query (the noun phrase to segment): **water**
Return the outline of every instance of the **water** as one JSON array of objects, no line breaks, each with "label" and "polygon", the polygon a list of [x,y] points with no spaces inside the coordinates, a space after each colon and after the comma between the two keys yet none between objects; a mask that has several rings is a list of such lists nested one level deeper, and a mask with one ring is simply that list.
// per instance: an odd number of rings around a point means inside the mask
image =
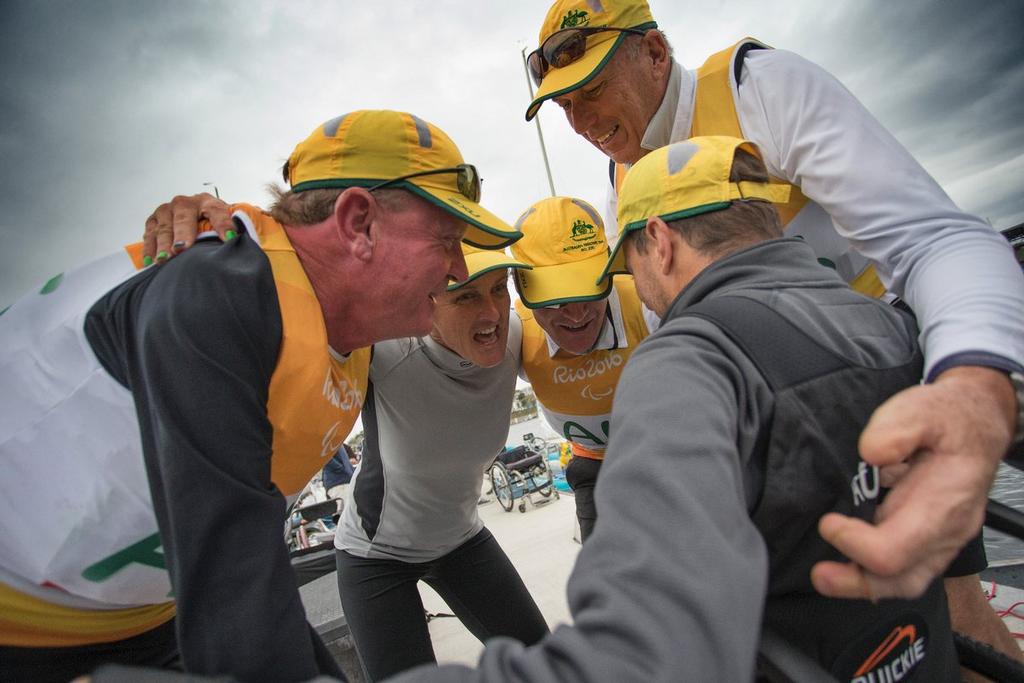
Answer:
[{"label": "water", "polygon": [[[1024,473],[1017,469],[1006,465],[1001,465],[990,494],[993,499],[1020,510],[1024,510]],[[985,545],[989,562],[1004,560],[1024,560],[1024,542],[995,531],[986,528],[984,532]]]}]

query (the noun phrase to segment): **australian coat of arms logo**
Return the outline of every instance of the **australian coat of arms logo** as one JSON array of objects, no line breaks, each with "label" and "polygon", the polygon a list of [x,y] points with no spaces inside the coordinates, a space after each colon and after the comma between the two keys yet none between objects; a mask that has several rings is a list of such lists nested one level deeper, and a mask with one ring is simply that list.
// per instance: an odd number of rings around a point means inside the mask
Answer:
[{"label": "australian coat of arms logo", "polygon": [[594,238],[595,227],[578,218],[572,225],[570,236],[570,239],[576,242],[586,241]]},{"label": "australian coat of arms logo", "polygon": [[589,23],[589,16],[587,10],[570,10],[564,16],[559,30],[567,28],[575,28],[588,25]]}]

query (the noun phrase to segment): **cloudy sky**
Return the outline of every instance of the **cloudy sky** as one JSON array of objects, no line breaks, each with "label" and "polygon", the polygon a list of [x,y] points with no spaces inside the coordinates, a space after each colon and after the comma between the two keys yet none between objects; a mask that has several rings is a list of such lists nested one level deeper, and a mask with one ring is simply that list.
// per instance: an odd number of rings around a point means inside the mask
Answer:
[{"label": "cloudy sky", "polygon": [[[411,111],[447,130],[485,178],[484,204],[508,220],[548,193],[535,127],[522,119],[529,98],[519,49],[534,44],[548,1],[380,0],[359,3],[339,0],[148,2],[137,0],[4,0],[0,7],[0,202],[0,309],[60,272],[138,238],[150,210],[175,194],[201,192],[212,182],[227,199],[265,204],[266,188],[295,144],[322,121],[358,108],[391,108]],[[842,1],[652,0],[652,9],[685,67],[696,68],[708,54],[748,35],[804,55],[834,72],[919,159],[961,206],[984,217],[999,229],[1024,221],[1024,62],[1019,55],[1024,33],[1024,4],[1019,0],[850,0]],[[559,112],[544,106],[541,117],[557,191],[602,203],[607,166],[599,154],[574,136]]]}]

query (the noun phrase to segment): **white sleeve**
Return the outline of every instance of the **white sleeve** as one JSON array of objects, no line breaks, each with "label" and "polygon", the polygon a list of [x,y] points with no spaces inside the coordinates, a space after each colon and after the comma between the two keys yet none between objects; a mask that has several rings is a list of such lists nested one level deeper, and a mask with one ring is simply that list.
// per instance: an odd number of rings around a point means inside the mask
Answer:
[{"label": "white sleeve", "polygon": [[610,249],[614,249],[619,237],[618,233],[617,216],[617,195],[613,181],[610,178],[606,193],[606,202],[604,220],[606,238]]},{"label": "white sleeve", "polygon": [[985,222],[958,209],[937,183],[845,87],[823,69],[794,54],[779,50],[752,51],[746,58],[739,98],[743,134],[760,146],[770,172],[800,186],[804,194],[830,214],[836,230],[858,252],[873,262],[885,287],[904,298],[918,316],[927,372],[942,360],[962,352],[982,352],[1020,363],[1024,362],[1024,278],[1004,238]]},{"label": "white sleeve", "polygon": [[523,381],[528,383],[529,379],[526,374],[526,372],[522,362],[522,341],[523,337],[522,328],[522,321],[514,305],[513,304],[510,314],[510,343],[511,339],[512,322],[513,317],[518,324],[519,331],[518,334],[520,347],[517,355],[519,359],[518,368],[518,378]]},{"label": "white sleeve", "polygon": [[522,376],[522,323],[513,305],[509,313],[508,325],[507,346],[508,352],[514,359],[518,375]]}]

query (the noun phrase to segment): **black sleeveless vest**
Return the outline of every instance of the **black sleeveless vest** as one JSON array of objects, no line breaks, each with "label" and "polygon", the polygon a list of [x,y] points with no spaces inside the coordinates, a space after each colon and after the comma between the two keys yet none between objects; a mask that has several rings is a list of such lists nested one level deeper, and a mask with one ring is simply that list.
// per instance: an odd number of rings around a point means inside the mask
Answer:
[{"label": "black sleeveless vest", "polygon": [[[923,360],[919,348],[904,366],[880,369],[858,366],[825,348],[767,305],[742,296],[719,296],[697,303],[678,314],[701,317],[717,325],[754,362],[774,393],[774,412],[760,430],[757,451],[751,460],[761,477],[760,494],[748,511],[767,544],[769,559],[769,585],[762,626],[810,657],[840,680],[861,683],[894,683],[898,681],[958,681],[959,674],[942,580],[937,578],[918,600],[832,600],[815,592],[810,581],[810,569],[818,560],[846,560],[817,533],[817,521],[829,510],[870,521],[885,493],[879,485],[877,469],[862,461],[857,450],[858,438],[874,409],[893,394],[920,381]],[[913,317],[886,307],[902,317],[913,339],[918,335]]]}]

